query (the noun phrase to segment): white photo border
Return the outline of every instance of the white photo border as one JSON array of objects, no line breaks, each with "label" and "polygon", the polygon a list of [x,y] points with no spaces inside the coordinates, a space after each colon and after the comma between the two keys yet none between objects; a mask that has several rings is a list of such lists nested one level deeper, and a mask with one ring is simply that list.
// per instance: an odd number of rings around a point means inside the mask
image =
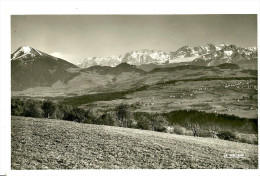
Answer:
[{"label": "white photo border", "polygon": [[0,174],[10,176],[17,175],[21,176],[40,175],[51,175],[104,175],[108,176],[121,175],[140,175],[144,176],[157,175],[171,175],[175,174],[180,175],[191,175],[195,176],[212,175],[251,175],[249,176],[259,175],[259,169],[247,170],[231,170],[233,169],[217,170],[208,169],[200,170],[182,170],[178,169],[168,170],[145,170],[147,169],[141,170],[11,170],[11,120],[10,116],[11,92],[10,64],[11,46],[11,27],[10,23],[11,15],[70,15],[77,15],[98,14],[102,15],[109,14],[156,14],[160,15],[165,14],[258,14],[258,35],[259,33],[259,20],[260,2],[257,0],[237,0],[239,1],[229,0],[207,1],[206,0],[198,1],[193,0],[173,1],[89,1],[49,1],[38,1],[34,0],[26,1],[4,1],[2,0],[0,6],[0,30],[1,34],[0,38],[1,43],[0,54],[0,108]]}]

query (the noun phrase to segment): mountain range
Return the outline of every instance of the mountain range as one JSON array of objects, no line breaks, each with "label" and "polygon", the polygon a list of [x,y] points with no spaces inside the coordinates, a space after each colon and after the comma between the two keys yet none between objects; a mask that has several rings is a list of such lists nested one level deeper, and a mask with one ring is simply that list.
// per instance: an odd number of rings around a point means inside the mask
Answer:
[{"label": "mountain range", "polygon": [[134,72],[138,74],[143,74],[147,72],[169,71],[176,70],[176,69],[168,69],[173,67],[189,65],[193,66],[192,68],[186,67],[181,67],[177,69],[195,69],[199,68],[203,69],[209,66],[216,66],[227,63],[236,65],[244,69],[257,69],[257,47],[244,48],[233,45],[222,44],[218,46],[207,44],[206,46],[192,47],[185,46],[174,52],[166,52],[146,49],[144,50],[129,52],[123,55],[104,58],[93,57],[85,59],[81,64],[75,65],[64,60],[53,56],[28,46],[20,46],[11,56],[11,82],[12,90],[15,91],[23,90],[34,87],[49,87],[58,82],[65,84],[75,77],[84,73],[90,73],[102,75],[119,75],[125,72]]},{"label": "mountain range", "polygon": [[225,63],[231,63],[238,64],[240,67],[248,69],[257,69],[257,48],[255,47],[242,48],[235,45],[222,44],[220,45],[207,44],[206,46],[200,46],[192,47],[186,46],[182,47],[176,51],[172,52],[165,52],[161,51],[144,49],[145,50],[135,51],[129,52],[123,55],[118,56],[106,57],[92,57],[84,59],[83,62],[77,65],[82,68],[86,68],[97,65],[114,67],[121,63],[127,63],[131,65],[141,66],[142,65],[153,64],[161,66],[175,66],[184,64],[206,66],[214,66]]}]

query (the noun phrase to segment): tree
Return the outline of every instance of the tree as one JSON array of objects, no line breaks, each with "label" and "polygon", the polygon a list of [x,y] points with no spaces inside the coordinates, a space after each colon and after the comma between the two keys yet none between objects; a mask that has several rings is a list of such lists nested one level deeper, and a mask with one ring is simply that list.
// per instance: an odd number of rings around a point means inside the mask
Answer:
[{"label": "tree", "polygon": [[204,117],[203,115],[199,117],[202,117],[199,119],[196,111],[192,111],[192,112],[191,116],[187,117],[184,121],[185,126],[192,130],[193,135],[194,137],[198,137],[199,135],[198,136],[198,132],[200,129],[200,123],[202,126],[202,122],[201,124],[200,119],[203,119]]},{"label": "tree", "polygon": [[87,111],[84,110],[84,109],[76,107],[67,106],[63,106],[61,110],[63,111],[63,117],[62,119],[64,120],[73,121],[81,123],[84,122],[82,123],[87,123],[86,121],[88,120]]},{"label": "tree", "polygon": [[11,115],[15,115],[19,116],[23,115],[24,111],[24,102],[22,100],[18,99],[16,99],[12,98],[11,101]]},{"label": "tree", "polygon": [[131,118],[131,114],[129,110],[129,105],[125,104],[121,103],[123,104],[118,105],[115,109],[116,114],[118,121],[119,119],[120,125],[121,127],[125,126],[126,127],[128,126],[128,122],[129,122]]},{"label": "tree", "polygon": [[138,118],[137,123],[137,125],[136,125],[138,129],[140,129],[149,130],[150,128],[150,122],[149,118],[144,115],[142,115]]},{"label": "tree", "polygon": [[51,101],[49,100],[45,101],[47,100],[43,101],[41,108],[42,107],[44,117],[49,118],[54,114],[56,107],[56,105]]},{"label": "tree", "polygon": [[113,126],[115,125],[116,119],[115,120],[114,116],[107,112],[103,113],[100,117],[99,124]]},{"label": "tree", "polygon": [[31,100],[27,100],[24,105],[24,107],[23,116],[28,117],[40,117],[41,115],[39,106],[36,101]]},{"label": "tree", "polygon": [[167,120],[162,116],[157,114],[158,113],[154,114],[150,116],[149,115],[150,125],[150,129],[153,131],[159,131],[161,132],[166,131],[166,128],[168,124]]},{"label": "tree", "polygon": [[137,118],[137,123],[136,127],[142,129],[155,131],[164,132],[168,129],[167,128],[168,122],[165,117],[157,113],[153,114],[145,113],[140,113],[142,114],[137,113],[137,115],[135,112],[136,120]]}]

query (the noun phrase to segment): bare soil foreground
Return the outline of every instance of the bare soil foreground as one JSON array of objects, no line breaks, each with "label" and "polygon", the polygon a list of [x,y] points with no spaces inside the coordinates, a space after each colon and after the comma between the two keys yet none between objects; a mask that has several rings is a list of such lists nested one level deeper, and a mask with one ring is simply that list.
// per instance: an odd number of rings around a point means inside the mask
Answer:
[{"label": "bare soil foreground", "polygon": [[[156,168],[163,169],[186,168],[245,168],[254,169],[258,167],[257,149],[257,145],[246,144],[216,139],[186,136],[149,131],[125,128],[98,125],[82,124],[67,121],[47,119],[42,119],[12,116],[12,130],[11,137],[12,143],[11,168],[14,169],[125,169],[134,168],[132,169],[143,168],[149,169]],[[226,155],[235,154],[235,156],[245,156],[237,158],[236,157],[228,158],[224,157],[225,153]]]}]

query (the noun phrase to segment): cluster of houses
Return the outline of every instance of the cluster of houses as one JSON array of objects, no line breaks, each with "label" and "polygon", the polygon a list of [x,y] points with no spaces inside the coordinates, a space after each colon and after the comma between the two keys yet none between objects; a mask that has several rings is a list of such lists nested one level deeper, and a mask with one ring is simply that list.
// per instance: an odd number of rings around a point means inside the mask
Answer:
[{"label": "cluster of houses", "polygon": [[[196,97],[196,94],[200,92],[198,91],[204,91],[206,90],[211,92],[212,91],[218,87],[211,87],[210,85],[202,86],[201,86],[191,89],[187,88],[189,87],[184,88],[180,88],[174,91],[178,92],[179,93],[174,93],[171,95],[167,95],[172,99],[177,99],[192,98]],[[257,85],[251,85],[256,83],[255,82],[251,80],[247,80],[249,81],[239,81],[231,83],[229,83],[225,81],[221,81],[221,82],[222,83],[217,86],[220,87],[228,88],[230,87],[239,88],[253,88],[257,90]],[[156,104],[156,98],[155,96],[151,96],[146,102],[140,101],[139,101],[135,103],[136,105],[145,106],[152,106]],[[247,99],[252,99],[252,96],[248,97],[247,97],[232,99],[238,102]],[[249,108],[246,108],[246,110],[252,110],[256,109],[250,106]],[[220,99],[216,100],[214,98],[213,102],[224,101]],[[232,108],[227,108],[229,109],[224,109],[224,111],[232,111]],[[183,104],[183,102],[178,102],[179,104]],[[218,112],[215,110],[213,110],[214,113]],[[186,93],[181,93],[181,92],[185,92]],[[223,96],[224,96],[224,94],[220,95]],[[183,83],[179,83],[177,84],[181,84]]]},{"label": "cluster of houses", "polygon": [[[140,105],[147,106],[153,106],[155,103],[151,101],[147,102],[149,103],[144,103],[143,101],[139,101],[134,104],[137,105],[142,106]],[[153,98],[154,100],[154,97]]]},{"label": "cluster of houses", "polygon": [[256,90],[257,90],[257,85],[251,85],[252,83],[252,81],[248,81],[245,83],[244,83],[240,81],[241,82],[239,82],[232,84],[224,84],[224,82],[221,83],[223,83],[225,88],[234,87],[239,88],[237,89],[244,88],[249,88],[247,89],[252,88]]},{"label": "cluster of houses", "polygon": [[188,97],[192,97],[195,95],[192,93],[181,93],[183,94],[171,95],[170,94],[169,98],[181,98]]}]

